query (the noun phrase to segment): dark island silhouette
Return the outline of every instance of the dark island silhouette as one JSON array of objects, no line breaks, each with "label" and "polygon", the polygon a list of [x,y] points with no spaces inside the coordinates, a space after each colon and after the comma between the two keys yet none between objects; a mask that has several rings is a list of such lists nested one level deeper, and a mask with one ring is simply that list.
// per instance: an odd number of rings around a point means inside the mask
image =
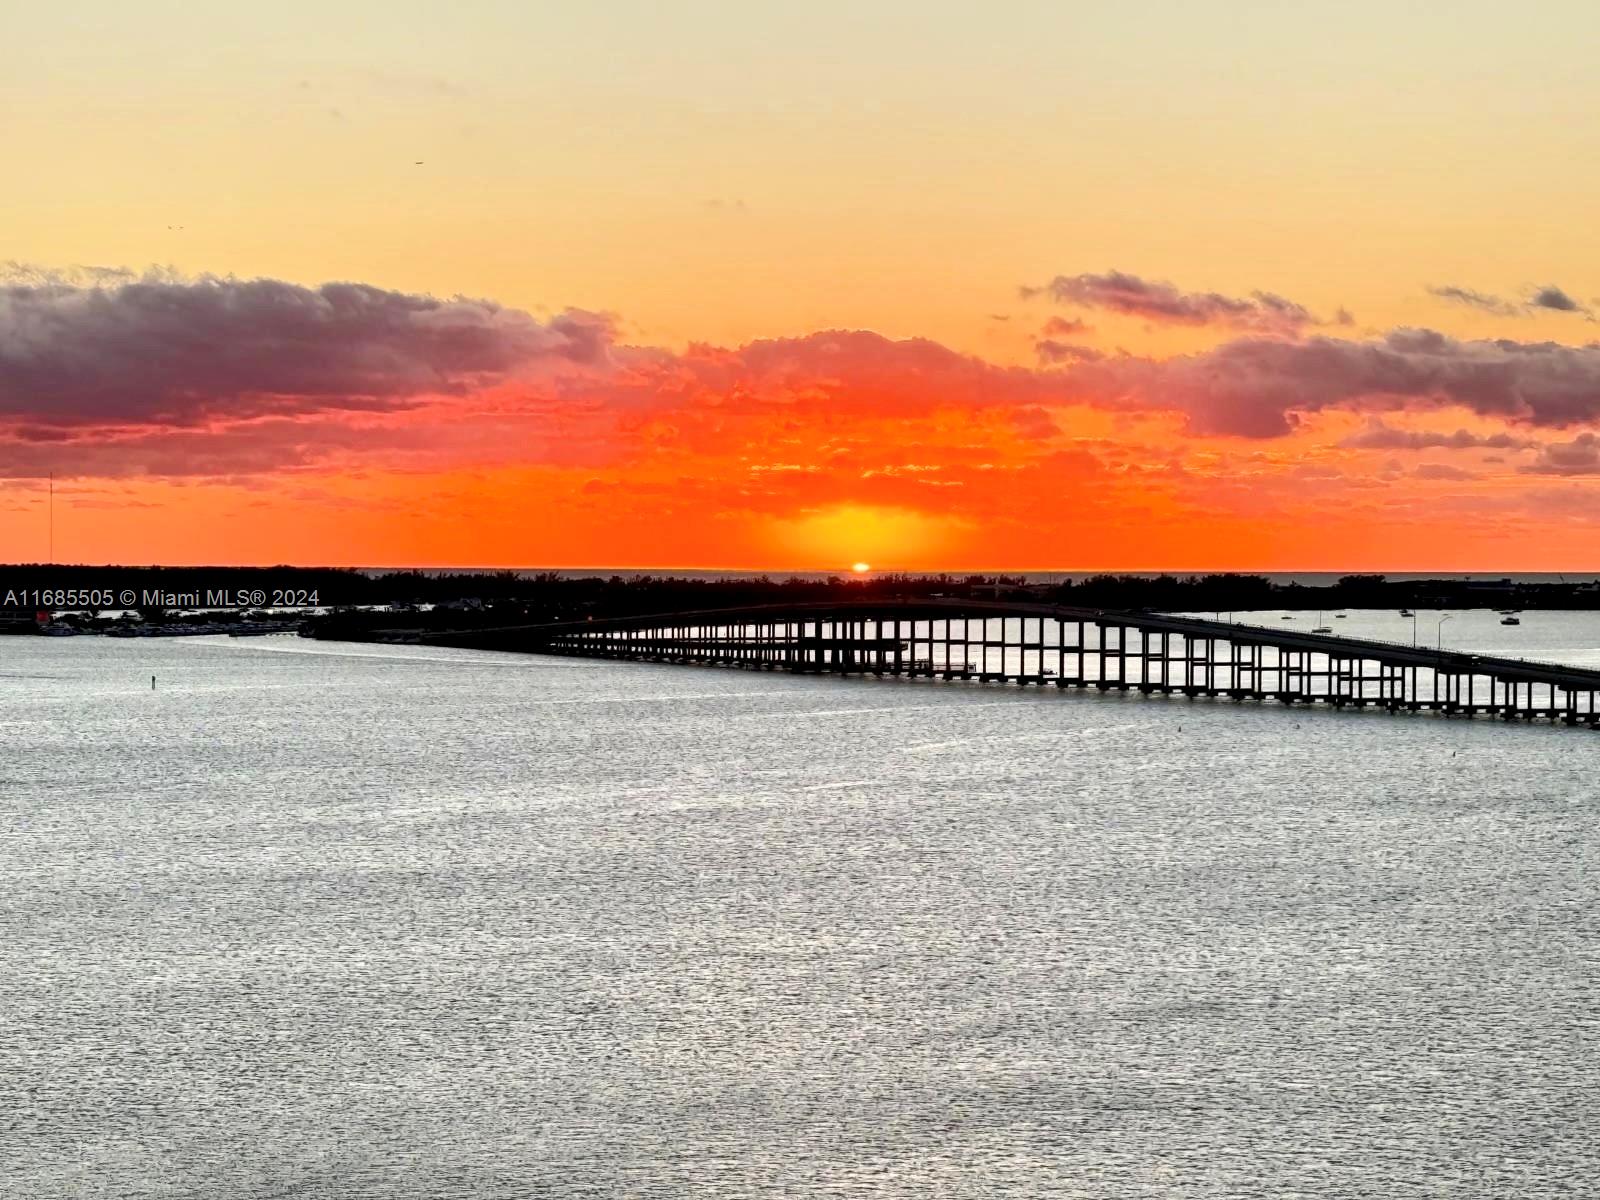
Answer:
[{"label": "dark island silhouette", "polygon": [[[1051,580],[1023,574],[723,575],[628,572],[367,570],[289,566],[207,567],[12,564],[0,566],[0,630],[33,633],[41,608],[76,628],[104,631],[131,622],[157,625],[202,611],[214,622],[311,619],[315,636],[361,640],[400,627],[425,633],[638,614],[822,601],[948,598],[1026,601],[1123,611],[1226,614],[1262,610],[1333,611],[1346,608],[1513,609],[1600,609],[1600,578],[1558,581],[1479,578],[1390,579],[1380,574],[1350,574],[1322,587],[1257,574],[1106,574]],[[40,593],[93,594],[109,604],[43,603]],[[206,604],[207,597],[262,596],[261,603]],[[111,599],[133,594],[132,605]]]}]

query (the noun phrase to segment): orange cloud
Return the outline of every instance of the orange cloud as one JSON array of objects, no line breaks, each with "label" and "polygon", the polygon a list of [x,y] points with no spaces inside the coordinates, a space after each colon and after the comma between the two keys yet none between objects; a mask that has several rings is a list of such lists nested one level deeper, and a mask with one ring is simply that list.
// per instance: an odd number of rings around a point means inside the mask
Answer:
[{"label": "orange cloud", "polygon": [[[38,521],[38,478],[61,478],[64,544],[103,547],[98,556],[202,560],[231,554],[305,561],[810,566],[865,560],[886,566],[1304,566],[1311,551],[1321,564],[1397,566],[1441,553],[1570,553],[1572,529],[1541,539],[1534,475],[1594,476],[1593,422],[1600,421],[1600,346],[1460,340],[1432,331],[1399,330],[1373,339],[1250,335],[1180,357],[1064,355],[1046,369],[997,364],[927,340],[845,329],[678,351],[621,343],[612,318],[572,311],[544,320],[483,301],[439,300],[346,283],[308,289],[273,281],[117,277],[15,281],[0,290],[0,533],[15,538]],[[1151,302],[1209,309],[1216,298],[1155,290]],[[1431,448],[1462,460],[1403,467],[1393,456]],[[1288,312],[1258,295],[1230,323]],[[134,518],[150,511],[188,514],[173,523]]]}]

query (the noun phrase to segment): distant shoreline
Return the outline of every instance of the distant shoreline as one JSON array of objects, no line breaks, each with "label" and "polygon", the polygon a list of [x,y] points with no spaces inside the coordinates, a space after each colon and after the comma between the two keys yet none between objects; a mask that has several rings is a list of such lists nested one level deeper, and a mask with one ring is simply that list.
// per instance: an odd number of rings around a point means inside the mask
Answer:
[{"label": "distant shoreline", "polygon": [[1381,575],[1349,575],[1316,584],[1252,574],[1051,576],[1044,573],[997,575],[674,576],[645,574],[395,572],[376,576],[352,569],[275,567],[259,568],[4,566],[0,568],[0,633],[23,634],[53,625],[57,631],[148,636],[206,624],[209,632],[284,630],[304,623],[310,636],[354,640],[467,631],[577,619],[833,600],[952,598],[1010,599],[1104,610],[1205,613],[1371,609],[1600,610],[1600,582],[1555,578],[1391,578]]},{"label": "distant shoreline", "polygon": [[[79,578],[109,573],[171,577],[267,576],[300,579],[309,577],[453,579],[548,578],[573,579],[672,579],[708,582],[764,579],[817,581],[853,577],[847,566],[830,569],[801,568],[597,567],[534,566],[521,567],[350,566],[267,564],[239,565],[97,564],[79,563],[0,563],[0,594],[8,578],[59,575]],[[1513,571],[1490,569],[1475,571],[1236,570],[1192,569],[1043,569],[953,568],[945,570],[904,570],[887,568],[866,573],[866,578],[897,578],[926,580],[1021,579],[1028,583],[1076,583],[1099,578],[1156,580],[1202,578],[1265,579],[1279,586],[1328,587],[1346,578],[1381,578],[1391,582],[1554,584],[1600,586],[1600,569],[1557,571]]]}]

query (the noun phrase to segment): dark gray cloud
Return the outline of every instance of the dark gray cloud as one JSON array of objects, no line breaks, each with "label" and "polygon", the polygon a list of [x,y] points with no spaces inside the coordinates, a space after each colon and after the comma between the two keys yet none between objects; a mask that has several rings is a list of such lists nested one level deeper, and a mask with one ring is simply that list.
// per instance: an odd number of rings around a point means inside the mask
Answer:
[{"label": "dark gray cloud", "polygon": [[1482,435],[1460,429],[1448,434],[1433,431],[1401,429],[1390,426],[1374,418],[1366,428],[1343,439],[1339,444],[1344,448],[1420,450],[1434,448],[1457,449],[1489,448],[1494,449],[1525,449],[1537,444],[1533,440],[1506,433]]},{"label": "dark gray cloud", "polygon": [[1257,337],[1236,339],[1201,354],[1160,361],[1137,358],[1118,358],[1078,365],[1064,374],[1095,402],[1115,407],[1168,409],[1187,413],[1190,432],[1253,437],[1283,436],[1295,428],[1298,414],[1339,407],[1372,410],[1410,406],[1458,406],[1477,413],[1546,428],[1562,428],[1600,420],[1600,344],[1576,347],[1551,342],[1525,343],[1508,340],[1460,341],[1430,330],[1398,330],[1376,341],[1315,337],[1298,343]]},{"label": "dark gray cloud", "polygon": [[1529,307],[1533,308],[1573,313],[1587,312],[1586,308],[1560,288],[1554,285],[1546,285],[1533,293],[1528,302]]},{"label": "dark gray cloud", "polygon": [[1571,441],[1563,443],[1558,442],[1545,445],[1535,461],[1520,468],[1528,473],[1567,476],[1592,475],[1600,474],[1600,438],[1591,432],[1583,432]]},{"label": "dark gray cloud", "polygon": [[0,418],[39,427],[128,426],[193,426],[222,419],[325,410],[390,409],[430,394],[457,394],[500,381],[543,361],[598,365],[610,352],[613,325],[606,316],[570,311],[547,321],[485,301],[412,295],[351,282],[309,288],[274,280],[180,279],[158,274],[129,280],[113,273],[103,284],[41,277],[0,283]]},{"label": "dark gray cloud", "polygon": [[1215,292],[1200,293],[1184,292],[1165,281],[1151,281],[1123,272],[1111,271],[1101,274],[1086,273],[1073,276],[1057,276],[1042,287],[1023,287],[1023,297],[1046,295],[1058,302],[1143,318],[1158,323],[1198,326],[1211,325],[1288,335],[1297,334],[1306,327],[1321,324],[1304,306],[1272,293],[1256,291],[1248,298],[1229,297]]}]

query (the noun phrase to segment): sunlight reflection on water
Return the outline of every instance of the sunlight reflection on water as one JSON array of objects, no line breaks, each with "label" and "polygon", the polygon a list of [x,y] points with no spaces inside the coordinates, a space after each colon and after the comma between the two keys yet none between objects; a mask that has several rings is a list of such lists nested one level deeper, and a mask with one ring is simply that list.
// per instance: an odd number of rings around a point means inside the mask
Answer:
[{"label": "sunlight reflection on water", "polygon": [[[1587,730],[954,684],[850,681],[399,648],[11,638],[0,644],[0,805],[3,809],[0,1194],[32,1197],[1019,1196],[1584,1196],[1596,1169],[1597,833],[1594,782],[1600,738]],[[1528,614],[1520,643],[1570,657],[1600,647],[1596,614]],[[1507,637],[1460,619],[1453,637]]]}]

